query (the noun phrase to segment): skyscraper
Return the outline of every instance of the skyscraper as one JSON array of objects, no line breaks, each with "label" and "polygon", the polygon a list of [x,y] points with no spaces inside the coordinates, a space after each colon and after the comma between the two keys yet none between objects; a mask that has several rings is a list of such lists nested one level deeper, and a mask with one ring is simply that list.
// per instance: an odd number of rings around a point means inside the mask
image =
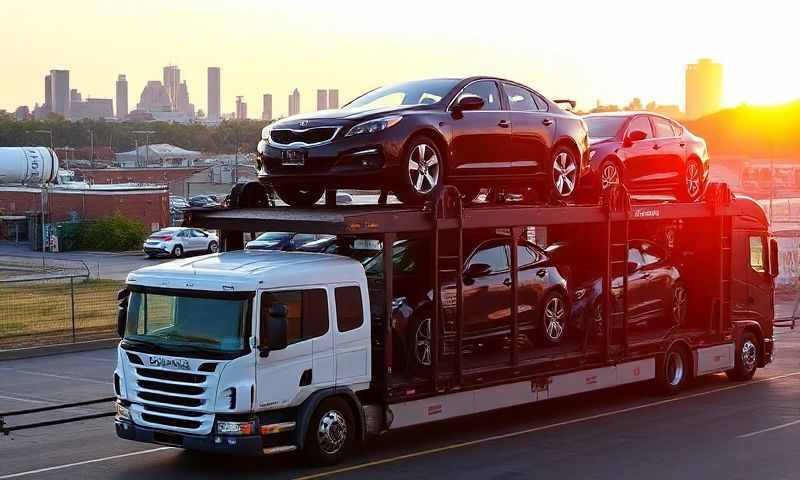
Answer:
[{"label": "skyscraper", "polygon": [[163,84],[166,89],[170,99],[172,111],[180,111],[178,108],[178,93],[181,83],[179,67],[172,65],[163,68]]},{"label": "skyscraper", "polygon": [[272,121],[272,94],[264,94],[263,99],[262,120],[268,121]]},{"label": "skyscraper", "polygon": [[243,100],[244,96],[236,96],[236,120],[243,120],[247,118],[247,104]]},{"label": "skyscraper", "polygon": [[317,89],[317,111],[324,110],[328,109],[328,94],[327,90],[323,89]]},{"label": "skyscraper", "polygon": [[339,89],[328,89],[328,109],[339,109]]},{"label": "skyscraper", "polygon": [[289,116],[295,115],[300,112],[300,96],[299,89],[295,88],[289,98],[288,112]]},{"label": "skyscraper", "polygon": [[714,63],[711,59],[699,59],[698,64],[690,64],[686,66],[685,89],[685,106],[687,117],[691,119],[697,118],[721,110],[723,72],[721,64]]},{"label": "skyscraper", "polygon": [[48,110],[52,110],[52,101],[53,103],[52,94],[52,86],[51,77],[49,74],[45,76],[45,95],[44,104]]},{"label": "skyscraper", "polygon": [[124,120],[128,114],[128,83],[125,74],[120,74],[116,83],[116,115],[119,120]]},{"label": "skyscraper", "polygon": [[70,99],[69,70],[50,70],[51,88],[51,95],[52,99],[51,106],[51,111],[66,117],[66,116],[69,111]]},{"label": "skyscraper", "polygon": [[215,121],[219,120],[221,111],[220,94],[220,67],[209,67],[207,77],[208,94],[207,117],[210,120]]}]

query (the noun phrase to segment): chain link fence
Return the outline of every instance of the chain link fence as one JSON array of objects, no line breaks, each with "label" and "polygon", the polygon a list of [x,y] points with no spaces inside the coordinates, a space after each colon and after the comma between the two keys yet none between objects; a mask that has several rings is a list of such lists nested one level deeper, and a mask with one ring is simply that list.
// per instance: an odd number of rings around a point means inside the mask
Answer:
[{"label": "chain link fence", "polygon": [[116,292],[124,285],[122,281],[98,279],[92,275],[98,270],[80,261],[49,260],[43,265],[39,258],[0,256],[0,349],[4,349],[46,344],[66,343],[114,337],[116,321]]}]

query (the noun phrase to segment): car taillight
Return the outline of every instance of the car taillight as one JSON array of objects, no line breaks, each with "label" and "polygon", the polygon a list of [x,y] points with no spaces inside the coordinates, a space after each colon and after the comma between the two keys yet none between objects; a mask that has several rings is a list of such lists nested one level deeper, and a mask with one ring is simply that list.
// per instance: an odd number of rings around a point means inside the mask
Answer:
[{"label": "car taillight", "polygon": [[173,237],[171,236],[166,236],[162,238],[162,241],[171,241]]}]

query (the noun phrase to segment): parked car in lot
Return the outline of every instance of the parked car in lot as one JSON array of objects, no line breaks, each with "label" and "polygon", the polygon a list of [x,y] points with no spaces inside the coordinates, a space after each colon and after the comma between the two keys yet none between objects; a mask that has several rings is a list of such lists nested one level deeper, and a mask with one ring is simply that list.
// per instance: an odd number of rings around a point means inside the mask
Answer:
[{"label": "parked car in lot", "polygon": [[218,251],[219,244],[219,240],[217,236],[213,234],[199,229],[182,227],[168,227],[153,233],[148,237],[143,246],[143,250],[148,257],[153,257],[163,255],[169,255],[175,257],[182,257],[185,253],[192,252],[201,252],[214,253]]},{"label": "parked car in lot", "polygon": [[704,192],[707,184],[709,171],[709,158],[705,141],[677,122],[657,114],[645,112],[614,112],[588,115],[583,118],[589,129],[591,172],[587,183],[592,183],[598,193],[612,185],[622,183],[634,194],[673,194],[679,199],[685,201],[697,201]]},{"label": "parked car in lot", "polygon": [[290,205],[312,205],[321,198],[326,188],[391,189],[404,203],[419,203],[430,199],[445,183],[457,185],[470,201],[482,187],[525,188],[536,185],[539,191],[561,200],[573,198],[588,167],[588,138],[584,121],[528,87],[513,81],[491,77],[471,77],[418,80],[378,88],[362,95],[340,109],[293,116],[265,126],[259,143],[256,164],[259,180],[272,185],[282,200]]},{"label": "parked car in lot", "polygon": [[170,208],[178,210],[181,209],[188,208],[190,205],[184,197],[170,195],[169,200]]},{"label": "parked car in lot", "polygon": [[245,249],[250,250],[280,250],[289,251],[296,250],[312,242],[330,239],[335,237],[331,235],[309,234],[285,232],[265,232],[254,239],[246,243]]},{"label": "parked car in lot", "polygon": [[215,196],[207,195],[198,195],[191,197],[188,201],[189,205],[193,207],[217,207],[221,205],[217,200]]}]

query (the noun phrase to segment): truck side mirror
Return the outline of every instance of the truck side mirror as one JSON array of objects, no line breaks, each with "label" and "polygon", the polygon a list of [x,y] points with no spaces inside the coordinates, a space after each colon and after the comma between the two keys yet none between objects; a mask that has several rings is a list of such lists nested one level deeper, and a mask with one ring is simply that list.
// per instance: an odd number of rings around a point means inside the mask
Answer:
[{"label": "truck side mirror", "polygon": [[128,288],[125,288],[118,291],[117,296],[117,333],[120,338],[124,337],[126,327],[127,317],[128,301],[130,292]]},{"label": "truck side mirror", "polygon": [[779,265],[778,244],[776,239],[772,238],[769,243],[769,272],[770,276],[774,278],[779,275]]},{"label": "truck side mirror", "polygon": [[261,345],[262,352],[262,356],[267,356],[269,351],[286,349],[288,342],[288,322],[287,318],[288,312],[288,307],[284,304],[274,304],[270,306],[269,314],[265,326],[262,322],[262,328],[265,327],[267,331],[267,338],[266,345]]}]

